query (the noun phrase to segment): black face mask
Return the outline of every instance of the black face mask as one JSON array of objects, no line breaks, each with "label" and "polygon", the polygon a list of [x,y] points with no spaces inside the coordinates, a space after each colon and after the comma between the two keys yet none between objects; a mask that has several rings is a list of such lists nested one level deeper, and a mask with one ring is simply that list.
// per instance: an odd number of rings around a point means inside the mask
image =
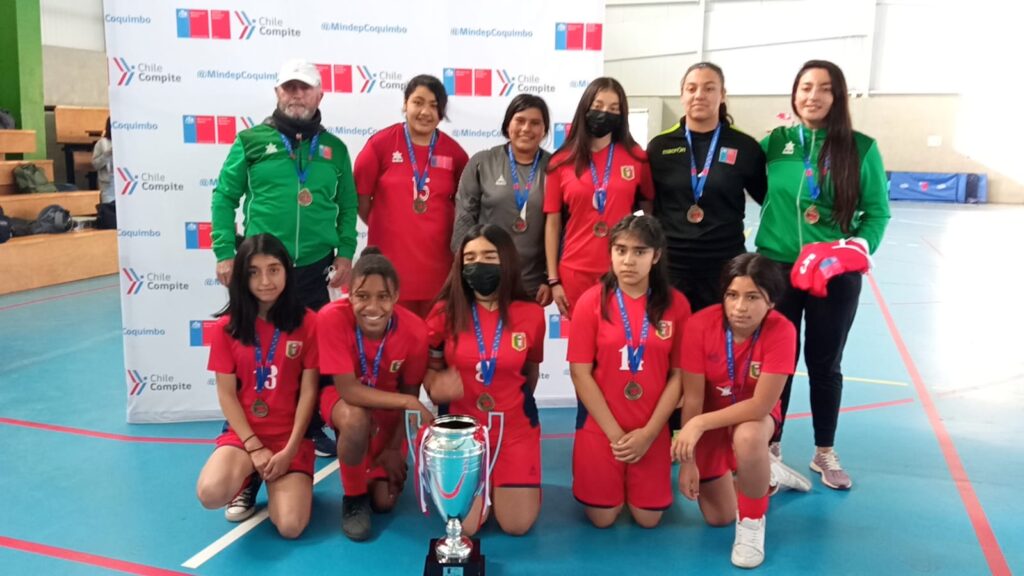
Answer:
[{"label": "black face mask", "polygon": [[474,291],[483,296],[489,296],[495,292],[499,285],[501,277],[501,269],[499,264],[487,263],[472,263],[464,266],[462,272],[462,277]]},{"label": "black face mask", "polygon": [[588,132],[593,136],[597,138],[603,137],[617,130],[621,124],[621,115],[617,113],[608,112],[593,110],[586,112],[586,127]]}]

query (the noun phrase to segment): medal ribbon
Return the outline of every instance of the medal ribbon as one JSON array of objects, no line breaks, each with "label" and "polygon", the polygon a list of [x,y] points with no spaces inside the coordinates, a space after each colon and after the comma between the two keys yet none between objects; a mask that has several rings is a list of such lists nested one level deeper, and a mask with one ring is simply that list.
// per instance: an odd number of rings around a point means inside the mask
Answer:
[{"label": "medal ribbon", "polygon": [[622,320],[625,330],[627,350],[628,364],[630,372],[635,376],[638,372],[643,359],[646,343],[648,336],[650,323],[646,310],[644,313],[639,343],[634,348],[631,326],[625,305],[623,294],[620,288],[616,288],[616,295]]},{"label": "medal ribbon", "polygon": [[317,154],[319,137],[319,133],[315,134],[310,141],[309,153],[307,163],[305,169],[300,169],[301,160],[296,157],[295,151],[289,139],[284,134],[279,132],[279,135],[289,155],[295,162],[295,168],[301,186],[304,185],[308,177],[312,162]]},{"label": "medal ribbon", "polygon": [[721,126],[720,122],[714,131],[702,170],[698,174],[696,160],[694,154],[692,139],[690,130],[688,126],[685,127],[685,135],[688,145],[691,169],[691,188],[693,192],[694,200],[694,204],[699,203],[705,187],[712,163],[720,134]]},{"label": "medal ribbon", "polygon": [[[515,197],[516,205],[521,217],[525,218],[525,208],[528,200],[529,194],[532,188],[542,152],[538,149],[529,174],[529,178],[524,187],[521,187],[519,179],[518,168],[514,155],[511,143],[508,146],[509,163],[511,171],[511,175]],[[525,191],[521,190],[525,187]]]},{"label": "medal ribbon", "polygon": [[732,403],[736,403],[736,392],[744,387],[746,382],[746,376],[749,372],[755,347],[760,335],[760,326],[754,333],[751,340],[747,361],[746,368],[741,375],[741,385],[737,386],[735,378],[735,362],[733,346],[734,344],[734,336],[731,328],[726,320],[726,348],[727,366],[730,383],[730,392]]},{"label": "medal ribbon", "polygon": [[610,178],[613,160],[615,143],[613,142],[609,145],[607,160],[603,176],[603,180],[599,182],[596,167],[592,159],[590,163],[590,169],[595,190],[595,197],[598,213],[603,216],[605,211],[607,196],[607,190]]},{"label": "medal ribbon", "polygon": [[425,187],[428,180],[430,166],[433,156],[439,132],[435,130],[432,135],[428,150],[428,154],[423,174],[418,173],[418,166],[416,158],[415,151],[408,125],[406,122],[404,125],[404,133],[409,157],[413,173],[414,183],[414,200],[418,198]]},{"label": "medal ribbon", "polygon": [[255,335],[255,339],[254,346],[255,350],[256,374],[256,391],[258,395],[262,394],[265,384],[271,373],[273,362],[281,331],[275,328],[267,354],[267,360],[265,364],[263,362],[263,355],[258,332]]},{"label": "medal ribbon", "polygon": [[[805,144],[804,128],[801,124],[798,131],[801,146],[803,154],[803,160],[805,168],[805,176],[808,182],[810,198],[813,202],[817,200],[821,193],[821,189],[817,180],[814,174],[814,170],[810,158],[811,150]],[[825,163],[826,173],[830,165],[830,158],[826,158]]]},{"label": "medal ribbon", "polygon": [[481,372],[484,386],[489,387],[493,380],[496,370],[496,363],[499,352],[499,347],[503,329],[503,323],[500,317],[496,327],[490,358],[485,358],[486,351],[485,347],[485,343],[476,302],[474,302],[472,308],[475,334],[478,345],[479,356],[481,361]]},{"label": "medal ribbon", "polygon": [[384,334],[382,338],[373,363],[372,373],[368,373],[368,364],[365,352],[364,340],[364,336],[360,327],[356,324],[356,340],[359,357],[363,383],[372,388],[376,388],[379,376],[380,367],[387,338],[392,326],[393,317],[388,320]]}]

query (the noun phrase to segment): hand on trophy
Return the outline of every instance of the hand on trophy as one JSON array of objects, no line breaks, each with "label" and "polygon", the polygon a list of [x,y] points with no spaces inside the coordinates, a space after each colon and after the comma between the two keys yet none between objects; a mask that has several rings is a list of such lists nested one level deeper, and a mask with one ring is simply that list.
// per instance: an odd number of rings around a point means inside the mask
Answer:
[{"label": "hand on trophy", "polygon": [[407,411],[414,411],[418,412],[420,421],[420,426],[429,425],[434,421],[434,415],[417,397],[409,395],[407,398],[405,409]]}]

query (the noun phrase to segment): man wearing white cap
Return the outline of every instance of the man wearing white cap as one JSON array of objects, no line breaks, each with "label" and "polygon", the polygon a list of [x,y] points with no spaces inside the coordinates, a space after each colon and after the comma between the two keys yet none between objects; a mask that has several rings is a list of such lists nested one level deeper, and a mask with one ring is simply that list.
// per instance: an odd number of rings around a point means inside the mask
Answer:
[{"label": "man wearing white cap", "polygon": [[[295,279],[299,297],[305,306],[317,310],[329,301],[327,273],[332,266],[337,272],[329,282],[333,288],[347,282],[356,245],[357,198],[349,153],[344,143],[322,127],[319,107],[323,94],[319,70],[308,61],[295,59],[285,62],[279,73],[276,87],[277,105],[272,115],[261,124],[239,132],[227,156],[212,196],[212,247],[217,260],[216,271],[218,280],[226,286],[231,280],[236,244],[235,214],[241,202],[244,216],[244,237],[268,232],[283,242],[295,263]],[[239,521],[251,515],[259,478],[249,483],[251,494],[241,494],[227,509],[228,520]],[[313,433],[319,455],[333,456],[335,449],[333,442],[314,424]]]}]

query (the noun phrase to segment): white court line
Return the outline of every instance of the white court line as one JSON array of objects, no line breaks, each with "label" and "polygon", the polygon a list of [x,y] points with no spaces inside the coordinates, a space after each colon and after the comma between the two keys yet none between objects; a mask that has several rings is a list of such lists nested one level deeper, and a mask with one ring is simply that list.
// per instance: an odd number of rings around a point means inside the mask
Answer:
[{"label": "white court line", "polygon": [[[890,386],[907,387],[910,385],[906,382],[879,379],[863,378],[844,375],[842,380],[872,384],[877,384]],[[795,372],[796,376],[808,377],[808,374],[804,372]]]},{"label": "white court line", "polygon": [[[269,517],[268,507],[259,512],[236,527],[218,539],[185,562],[181,566],[191,569],[196,569],[252,530]],[[329,464],[314,474],[313,484],[315,485],[339,469],[339,462],[335,459]]]}]

